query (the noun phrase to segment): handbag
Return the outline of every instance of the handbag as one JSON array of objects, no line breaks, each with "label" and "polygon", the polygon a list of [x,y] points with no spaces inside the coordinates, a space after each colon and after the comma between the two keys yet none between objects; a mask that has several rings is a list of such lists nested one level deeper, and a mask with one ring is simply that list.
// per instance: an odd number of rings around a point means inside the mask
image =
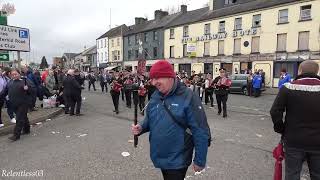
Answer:
[{"label": "handbag", "polygon": [[[171,118],[171,120],[177,124],[178,125],[185,130],[185,134],[186,133],[192,137],[192,133],[190,129],[189,127],[188,129],[188,126],[184,124],[177,120],[170,110],[168,108],[164,100],[163,101],[164,108]],[[208,147],[211,146],[211,141],[212,141],[211,137],[211,133],[209,133],[208,143]]]}]

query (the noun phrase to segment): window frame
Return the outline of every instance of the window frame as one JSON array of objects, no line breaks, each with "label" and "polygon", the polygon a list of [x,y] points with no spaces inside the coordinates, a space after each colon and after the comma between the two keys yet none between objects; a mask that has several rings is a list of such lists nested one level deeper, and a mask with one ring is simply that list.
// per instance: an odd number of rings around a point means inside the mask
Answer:
[{"label": "window frame", "polygon": [[[223,21],[219,21],[218,33],[222,33],[226,32],[226,26],[225,28],[226,23],[225,20]],[[223,23],[223,27],[222,29],[222,25]],[[223,30],[223,31],[220,30],[224,29]]]},{"label": "window frame", "polygon": [[204,35],[210,35],[211,33],[211,23],[206,23],[204,26]]},{"label": "window frame", "polygon": [[189,26],[183,26],[183,37],[189,37]]},{"label": "window frame", "polygon": [[[237,17],[239,18],[235,18],[234,26],[234,30],[242,30],[242,17]],[[238,23],[237,25],[237,20],[240,20],[240,28],[237,27]]]},{"label": "window frame", "polygon": [[170,37],[168,38],[171,39],[175,39],[174,34],[175,36],[175,28],[174,30],[173,28],[169,30]]},{"label": "window frame", "polygon": [[[300,12],[299,21],[307,21],[312,19],[312,17],[310,16],[312,16],[311,12],[312,6],[311,4],[308,5],[300,6]],[[303,12],[306,12],[309,11],[309,16],[304,17],[303,15],[302,17]],[[311,7],[307,9],[302,9],[307,7]]]},{"label": "window frame", "polygon": [[[262,20],[261,15],[262,14],[256,14],[252,16],[252,27],[255,28],[261,27]],[[259,21],[259,25],[256,25],[255,17],[260,17]]]},{"label": "window frame", "polygon": [[[281,9],[280,11],[279,9],[278,16],[278,24],[282,24],[289,23],[288,19],[289,21],[289,10],[287,9]],[[283,16],[281,16],[281,12],[286,12],[286,16],[281,17]],[[286,19],[285,21],[281,21],[282,18],[287,18]]]}]

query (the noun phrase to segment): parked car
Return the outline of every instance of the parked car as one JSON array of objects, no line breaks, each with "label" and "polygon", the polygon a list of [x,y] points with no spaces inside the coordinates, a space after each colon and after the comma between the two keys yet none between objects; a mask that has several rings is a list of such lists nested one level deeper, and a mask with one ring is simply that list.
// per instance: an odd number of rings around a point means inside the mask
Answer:
[{"label": "parked car", "polygon": [[248,95],[247,86],[247,80],[248,74],[236,74],[229,76],[230,80],[231,78],[232,84],[230,88],[230,93],[241,93],[245,95]]},{"label": "parked car", "polygon": [[[232,80],[232,84],[230,88],[230,93],[242,93],[240,94],[248,95],[247,86],[247,77],[250,75],[246,74],[234,74],[228,77]],[[265,90],[265,86],[263,83],[262,86],[261,91],[263,91]]]}]

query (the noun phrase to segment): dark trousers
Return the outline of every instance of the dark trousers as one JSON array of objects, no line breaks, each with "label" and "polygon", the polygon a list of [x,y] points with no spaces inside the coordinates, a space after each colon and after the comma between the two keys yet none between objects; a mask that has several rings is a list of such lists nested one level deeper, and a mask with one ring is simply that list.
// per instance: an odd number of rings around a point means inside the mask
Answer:
[{"label": "dark trousers", "polygon": [[93,81],[89,81],[89,82],[88,88],[89,92],[92,84],[94,91],[96,91],[95,82]]},{"label": "dark trousers", "polygon": [[285,180],[300,180],[300,178],[302,167],[304,160],[307,160],[311,180],[320,180],[320,151],[306,151],[294,148],[285,147]]},{"label": "dark trousers", "polygon": [[104,88],[105,89],[107,94],[108,90],[108,87],[106,82],[100,82],[100,84],[102,92],[104,92]]},{"label": "dark trousers", "polygon": [[64,104],[65,106],[64,111],[65,109],[65,113],[69,113],[70,109],[70,104],[68,96],[64,95],[63,96],[64,100],[65,104]]},{"label": "dark trousers", "polygon": [[30,131],[30,125],[29,120],[27,116],[28,110],[30,106],[31,105],[20,105],[16,107],[13,107],[13,109],[16,114],[16,125],[14,129],[14,136],[18,137],[19,139],[22,129],[25,133],[29,133]]},{"label": "dark trousers", "polygon": [[6,100],[7,112],[8,116],[9,114],[10,119],[13,119],[14,117],[14,113],[12,105],[10,101],[8,100]]},{"label": "dark trousers", "polygon": [[261,92],[260,89],[261,88],[253,88],[254,90],[254,97],[259,97]]},{"label": "dark trousers", "polygon": [[213,107],[213,94],[212,90],[205,89],[205,105],[206,103],[206,106],[209,101],[210,98],[211,107]]},{"label": "dark trousers", "polygon": [[122,102],[123,101],[125,101],[125,96],[124,89],[121,89]]},{"label": "dark trousers", "polygon": [[2,119],[2,109],[5,101],[6,100],[2,99],[0,101],[0,124],[3,124]]},{"label": "dark trousers", "polygon": [[71,96],[66,97],[68,98],[68,100],[70,108],[70,112],[68,113],[73,114],[74,114],[75,107],[76,109],[76,114],[80,114],[81,104],[82,98],[81,100],[81,95],[73,95]]},{"label": "dark trousers", "polygon": [[130,90],[125,90],[126,104],[127,107],[131,108],[132,100],[131,102],[132,91]]},{"label": "dark trousers", "polygon": [[115,112],[119,112],[119,107],[118,109],[119,105],[119,100],[120,92],[117,92],[112,90],[111,93],[113,104],[114,104]]},{"label": "dark trousers", "polygon": [[[139,96],[139,106],[141,112],[145,106],[145,102],[146,96]],[[142,113],[143,113],[143,112],[142,111]]]},{"label": "dark trousers", "polygon": [[223,115],[226,115],[227,113],[227,105],[226,103],[228,99],[228,95],[226,94],[227,95],[222,95],[216,94],[216,98],[218,106],[218,113],[221,113],[222,112],[221,103],[223,107]]},{"label": "dark trousers", "polygon": [[253,90],[252,83],[248,83],[247,86],[248,96],[252,96],[252,90],[253,92],[252,88]]},{"label": "dark trousers", "polygon": [[168,170],[163,170],[162,168],[161,172],[162,170],[162,173],[164,180],[184,180],[187,170],[187,168],[182,168],[184,169]]}]

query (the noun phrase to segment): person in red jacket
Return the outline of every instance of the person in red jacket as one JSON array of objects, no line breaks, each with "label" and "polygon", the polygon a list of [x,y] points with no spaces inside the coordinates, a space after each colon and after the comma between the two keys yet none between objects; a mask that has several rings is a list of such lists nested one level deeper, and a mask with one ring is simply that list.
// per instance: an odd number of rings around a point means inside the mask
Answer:
[{"label": "person in red jacket", "polygon": [[115,77],[113,78],[112,79],[112,84],[111,82],[112,88],[110,92],[112,97],[112,98],[115,110],[113,111],[117,114],[119,114],[119,98],[122,87],[123,87],[122,84],[121,79],[120,81],[119,77]]},{"label": "person in red jacket", "polygon": [[46,70],[42,72],[41,77],[42,82],[45,83],[46,81],[46,79],[49,73],[49,71],[47,68]]}]

